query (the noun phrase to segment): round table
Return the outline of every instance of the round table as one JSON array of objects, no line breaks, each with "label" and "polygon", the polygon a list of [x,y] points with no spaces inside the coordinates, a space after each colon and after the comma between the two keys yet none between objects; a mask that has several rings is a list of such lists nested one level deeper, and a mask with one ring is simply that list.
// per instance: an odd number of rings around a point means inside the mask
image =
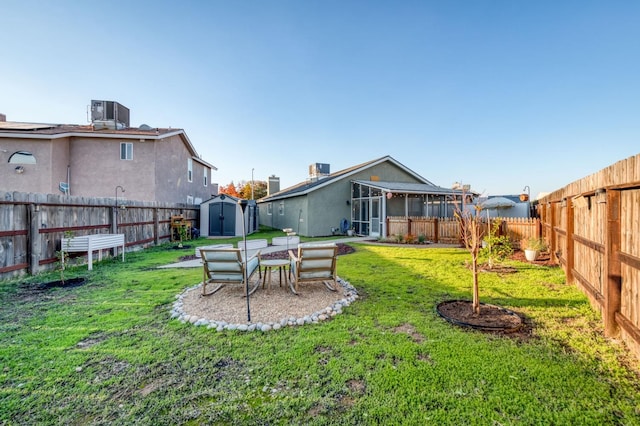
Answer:
[{"label": "round table", "polygon": [[268,283],[268,287],[269,291],[271,287],[271,272],[273,268],[278,268],[280,281],[280,286],[282,286],[282,278],[284,274],[285,285],[287,283],[286,266],[290,264],[288,259],[269,259],[267,260],[261,260],[260,265],[264,267],[263,285],[261,286],[264,288],[267,279],[267,275],[269,276]]}]

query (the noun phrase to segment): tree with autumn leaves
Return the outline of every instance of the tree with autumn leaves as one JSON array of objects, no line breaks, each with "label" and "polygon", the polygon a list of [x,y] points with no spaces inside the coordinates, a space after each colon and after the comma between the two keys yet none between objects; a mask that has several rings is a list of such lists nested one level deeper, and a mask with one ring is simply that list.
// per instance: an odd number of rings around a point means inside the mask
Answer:
[{"label": "tree with autumn leaves", "polygon": [[228,185],[223,185],[219,186],[218,193],[220,194],[224,194],[243,199],[258,199],[267,195],[267,181],[253,181],[253,198],[252,195],[252,182],[242,181],[236,185],[232,180]]}]

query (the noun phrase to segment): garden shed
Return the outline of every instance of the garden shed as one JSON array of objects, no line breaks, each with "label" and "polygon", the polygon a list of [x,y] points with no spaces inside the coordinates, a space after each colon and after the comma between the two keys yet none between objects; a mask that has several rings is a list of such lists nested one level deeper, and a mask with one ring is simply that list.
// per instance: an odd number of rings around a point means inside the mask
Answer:
[{"label": "garden shed", "polygon": [[[239,198],[224,194],[220,194],[204,202],[200,206],[200,230],[201,236],[228,236],[230,237],[243,235],[243,214],[242,209],[239,203]],[[258,219],[257,206],[255,200],[247,200],[247,205],[244,217],[247,236],[248,235],[258,230]]]}]

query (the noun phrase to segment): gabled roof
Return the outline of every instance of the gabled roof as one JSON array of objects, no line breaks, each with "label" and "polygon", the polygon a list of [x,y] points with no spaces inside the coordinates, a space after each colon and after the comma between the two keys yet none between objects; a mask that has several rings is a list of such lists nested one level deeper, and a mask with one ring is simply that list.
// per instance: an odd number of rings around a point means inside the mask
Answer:
[{"label": "gabled roof", "polygon": [[388,155],[383,157],[348,168],[339,171],[313,181],[306,181],[290,187],[270,195],[259,200],[259,202],[265,202],[298,196],[305,195],[313,191],[331,184],[338,180],[343,179],[382,163],[387,162],[394,164],[423,184],[428,186],[440,188],[397,161]]},{"label": "gabled roof", "polygon": [[93,137],[98,138],[141,139],[156,141],[177,135],[182,139],[194,161],[212,169],[217,171],[216,167],[201,159],[199,155],[183,129],[161,128],[139,128],[103,129],[97,130],[91,125],[58,124],[36,123],[28,123],[4,121],[0,123],[0,137],[32,139],[44,139],[48,140],[69,137]]}]

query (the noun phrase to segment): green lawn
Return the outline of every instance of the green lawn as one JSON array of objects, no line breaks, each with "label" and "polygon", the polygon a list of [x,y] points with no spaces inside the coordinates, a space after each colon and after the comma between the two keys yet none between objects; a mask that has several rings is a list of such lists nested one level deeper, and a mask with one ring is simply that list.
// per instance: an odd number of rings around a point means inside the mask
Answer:
[{"label": "green lawn", "polygon": [[[171,250],[169,245],[127,254],[125,264],[116,259],[97,263],[89,273],[84,266],[70,269],[66,276],[87,275],[90,283],[82,287],[36,291],[36,282],[57,278],[55,273],[0,284],[0,424],[270,424],[561,425],[640,425],[640,390],[637,361],[620,344],[603,338],[601,321],[580,292],[564,282],[562,270],[511,262],[518,272],[510,274],[483,273],[480,278],[481,301],[512,309],[525,316],[532,329],[530,338],[499,336],[461,329],[444,322],[434,309],[438,301],[471,297],[471,275],[465,265],[470,256],[465,250],[410,248],[357,244],[355,253],[339,257],[337,272],[357,289],[362,297],[329,322],[268,332],[218,332],[168,319],[175,296],[200,280],[201,269],[154,269],[194,250]],[[201,239],[193,244],[206,245],[212,241]],[[270,234],[261,233],[254,238],[270,238]]]}]

